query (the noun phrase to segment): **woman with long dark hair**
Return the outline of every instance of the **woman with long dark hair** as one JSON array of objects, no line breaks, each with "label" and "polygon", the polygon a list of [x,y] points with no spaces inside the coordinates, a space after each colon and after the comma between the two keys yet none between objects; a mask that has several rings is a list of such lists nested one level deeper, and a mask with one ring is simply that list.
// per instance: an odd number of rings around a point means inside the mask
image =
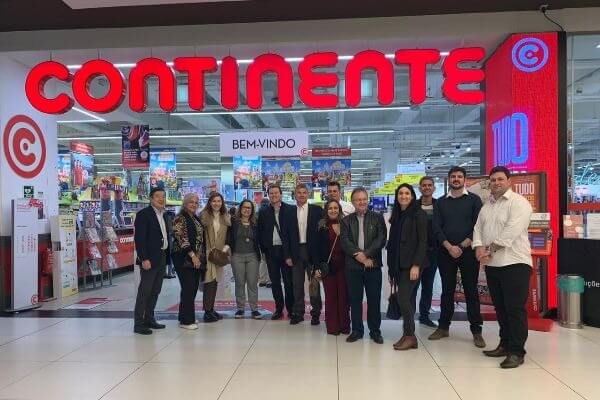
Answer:
[{"label": "woman with long dark hair", "polygon": [[[326,216],[320,221],[318,231],[319,237],[318,242],[319,246],[319,261],[328,263],[330,271],[328,275],[322,278],[325,294],[325,321],[328,334],[337,335],[341,333],[346,334],[350,334],[350,308],[349,304],[345,270],[345,261],[339,237],[340,233],[340,224],[343,217],[343,213],[342,208],[339,202],[335,200],[329,200],[324,207]],[[317,268],[316,272],[317,278],[321,278],[321,273]]]},{"label": "woman with long dark hair", "polygon": [[199,198],[194,192],[185,195],[180,213],[175,218],[173,222],[173,243],[172,260],[180,282],[181,288],[179,311],[179,320],[181,328],[192,330],[198,329],[195,316],[195,299],[206,264],[206,255],[204,243],[204,231],[200,221],[196,214],[199,204]]},{"label": "woman with long dark hair", "polygon": [[244,317],[244,313],[246,298],[246,289],[248,294],[248,300],[251,310],[252,319],[261,319],[262,315],[258,310],[258,285],[260,254],[257,223],[254,209],[254,205],[252,201],[246,199],[241,202],[231,225],[229,242],[231,247],[232,256],[231,261],[235,283],[235,294],[237,306],[236,319]]},{"label": "woman with long dark hair", "polygon": [[215,322],[223,318],[222,316],[214,310],[218,281],[223,276],[222,267],[228,263],[228,260],[222,260],[217,263],[216,257],[211,256],[212,251],[218,254],[229,253],[228,232],[230,228],[231,222],[230,216],[226,208],[224,198],[220,193],[214,192],[209,197],[208,201],[200,216],[200,220],[203,226],[205,233],[207,261],[207,269],[203,287],[203,296],[204,318],[204,322]]},{"label": "woman with long dark hair", "polygon": [[390,233],[387,248],[387,260],[390,279],[392,286],[397,286],[397,298],[402,316],[404,333],[401,339],[393,345],[395,350],[403,350],[416,349],[418,344],[415,334],[414,316],[415,312],[411,299],[411,295],[417,283],[426,254],[427,246],[427,217],[424,211],[417,205],[415,191],[411,185],[404,183],[399,186],[395,193],[395,200],[390,221]]}]

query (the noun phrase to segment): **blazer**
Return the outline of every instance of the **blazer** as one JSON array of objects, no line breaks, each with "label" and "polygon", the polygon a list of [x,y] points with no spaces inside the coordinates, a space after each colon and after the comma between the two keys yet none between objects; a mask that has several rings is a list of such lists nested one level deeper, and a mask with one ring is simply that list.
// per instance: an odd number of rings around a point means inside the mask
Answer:
[{"label": "blazer", "polygon": [[416,210],[407,214],[400,228],[400,220],[391,225],[389,239],[386,247],[387,251],[387,264],[392,275],[402,270],[408,269],[415,265],[422,268],[426,255],[428,245],[427,240],[427,215],[419,206]]},{"label": "blazer", "polygon": [[[230,246],[232,254],[235,254],[235,249],[237,234],[241,224],[241,221],[237,219],[232,219],[231,223],[231,227],[229,230],[229,237],[228,242]],[[261,256],[260,251],[259,236],[258,231],[258,227],[257,223],[251,223],[250,228],[251,226],[251,235],[254,241],[254,250],[257,257],[260,261]]]},{"label": "blazer", "polygon": [[163,240],[163,235],[155,212],[152,206],[148,206],[139,211],[136,215],[134,226],[134,239],[138,262],[141,266],[141,261],[149,260],[152,268],[158,268],[162,265],[163,250],[162,252]]},{"label": "blazer", "polygon": [[[274,208],[270,205],[266,207],[261,207],[258,217],[258,231],[260,248],[263,253],[267,253],[273,248],[273,234],[275,227],[275,217]],[[291,258],[289,252],[288,239],[286,233],[288,232],[287,225],[290,218],[289,215],[294,207],[282,202],[281,205],[279,217],[280,235],[282,241],[284,256],[284,258]]]},{"label": "blazer", "polygon": [[[387,236],[387,228],[383,217],[381,214],[371,211],[367,211],[364,217],[364,238],[365,248],[363,251],[367,257],[375,260],[375,267],[382,267],[382,250],[386,244]],[[347,269],[361,269],[365,266],[358,262],[354,257],[355,254],[361,251],[358,246],[358,220],[356,212],[344,217],[341,224],[340,235],[342,248],[345,254]]]},{"label": "blazer", "polygon": [[[315,265],[318,261],[319,257],[318,236],[318,225],[324,214],[324,210],[320,207],[313,204],[308,204],[308,208],[306,242],[308,256],[310,265]],[[286,235],[287,237],[288,251],[294,263],[296,263],[300,258],[300,248],[299,225],[297,215],[297,206],[292,206],[290,211],[288,214],[289,217],[285,225],[287,229]]]}]

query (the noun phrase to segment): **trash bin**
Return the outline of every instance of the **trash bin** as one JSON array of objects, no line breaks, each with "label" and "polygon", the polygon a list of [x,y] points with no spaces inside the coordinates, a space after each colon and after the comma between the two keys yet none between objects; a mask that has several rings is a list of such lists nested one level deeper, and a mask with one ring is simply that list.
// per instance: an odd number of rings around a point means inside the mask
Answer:
[{"label": "trash bin", "polygon": [[578,275],[558,275],[558,314],[559,324],[563,327],[574,329],[578,329],[582,328],[582,303],[581,301],[584,290],[584,278]]}]

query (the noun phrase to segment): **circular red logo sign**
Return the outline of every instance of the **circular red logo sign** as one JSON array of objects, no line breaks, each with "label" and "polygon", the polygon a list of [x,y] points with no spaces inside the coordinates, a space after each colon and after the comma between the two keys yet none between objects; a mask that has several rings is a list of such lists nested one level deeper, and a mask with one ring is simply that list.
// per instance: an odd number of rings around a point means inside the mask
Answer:
[{"label": "circular red logo sign", "polygon": [[23,178],[30,179],[36,177],[42,170],[45,164],[46,156],[46,146],[43,134],[38,125],[30,117],[23,115],[16,115],[9,120],[4,130],[2,139],[4,154],[11,169],[19,176]]}]

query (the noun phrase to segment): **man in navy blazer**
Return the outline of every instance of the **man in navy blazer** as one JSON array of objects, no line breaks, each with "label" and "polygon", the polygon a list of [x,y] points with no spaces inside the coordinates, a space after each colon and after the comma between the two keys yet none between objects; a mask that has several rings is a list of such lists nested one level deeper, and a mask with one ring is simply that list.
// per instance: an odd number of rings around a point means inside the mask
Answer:
[{"label": "man in navy blazer", "polygon": [[134,313],[134,332],[139,334],[146,335],[152,334],[152,329],[164,329],[165,325],[158,323],[154,316],[154,310],[161,290],[169,246],[165,215],[166,194],[163,188],[153,188],[150,193],[150,201],[151,205],[139,211],[135,219],[134,231],[135,246],[137,254],[137,262],[140,266],[140,278]]}]

